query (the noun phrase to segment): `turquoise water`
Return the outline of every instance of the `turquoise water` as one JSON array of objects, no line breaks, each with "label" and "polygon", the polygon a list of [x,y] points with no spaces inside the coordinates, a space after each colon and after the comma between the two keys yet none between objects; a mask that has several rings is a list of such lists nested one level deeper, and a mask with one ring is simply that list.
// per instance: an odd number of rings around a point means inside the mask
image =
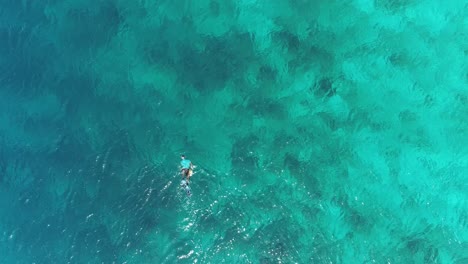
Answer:
[{"label": "turquoise water", "polygon": [[[61,0],[1,0],[0,7],[0,263],[425,263],[468,263],[468,49],[468,7],[465,1],[357,0],[352,1],[180,0]],[[196,165],[190,198],[181,190],[178,166],[183,153]]]}]

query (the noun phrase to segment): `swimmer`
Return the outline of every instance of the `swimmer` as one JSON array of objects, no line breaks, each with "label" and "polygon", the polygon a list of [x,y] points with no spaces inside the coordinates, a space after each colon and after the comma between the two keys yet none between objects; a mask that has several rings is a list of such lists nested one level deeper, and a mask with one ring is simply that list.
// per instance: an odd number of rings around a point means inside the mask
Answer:
[{"label": "swimmer", "polygon": [[194,166],[191,161],[185,158],[185,155],[181,155],[181,161],[180,163],[182,168],[181,171],[182,177],[185,177],[188,183],[190,182],[190,178],[193,174],[193,170]]}]

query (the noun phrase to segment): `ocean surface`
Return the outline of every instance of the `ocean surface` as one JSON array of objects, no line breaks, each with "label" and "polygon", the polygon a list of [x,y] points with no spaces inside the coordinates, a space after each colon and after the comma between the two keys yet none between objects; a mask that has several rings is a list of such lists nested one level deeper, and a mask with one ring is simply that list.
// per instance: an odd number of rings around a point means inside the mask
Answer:
[{"label": "ocean surface", "polygon": [[[442,263],[468,264],[468,8],[467,1],[377,0],[0,0],[0,264],[163,263]],[[180,185],[179,163],[182,153],[196,165],[191,182],[192,195],[188,197]]]}]

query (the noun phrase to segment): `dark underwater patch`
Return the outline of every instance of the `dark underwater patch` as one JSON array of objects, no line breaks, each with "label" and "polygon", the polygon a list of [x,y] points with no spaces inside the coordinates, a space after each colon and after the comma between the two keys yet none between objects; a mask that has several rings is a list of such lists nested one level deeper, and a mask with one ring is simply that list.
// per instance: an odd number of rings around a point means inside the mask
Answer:
[{"label": "dark underwater patch", "polygon": [[336,94],[336,90],[333,86],[333,80],[330,78],[323,78],[314,84],[313,89],[314,94],[319,97],[331,97],[335,95]]},{"label": "dark underwater patch", "polygon": [[284,118],[287,115],[285,110],[283,104],[279,102],[269,98],[253,96],[248,101],[248,103],[247,108],[252,111],[255,115],[257,115],[265,117],[270,117],[280,119]]},{"label": "dark underwater patch", "polygon": [[259,141],[258,137],[254,135],[251,135],[244,138],[238,139],[234,144],[232,148],[231,154],[231,158],[234,168],[246,170],[255,170],[258,166],[258,159],[255,155],[255,150],[257,145]]},{"label": "dark underwater patch", "polygon": [[2,60],[0,60],[0,85],[14,94],[19,94],[27,98],[35,95],[46,87],[43,86],[48,82],[44,83],[46,74],[49,69],[50,64],[50,56],[54,56],[54,48],[50,45],[42,42],[43,40],[33,33],[31,28],[18,25],[0,27],[0,53]]},{"label": "dark underwater patch", "polygon": [[110,41],[112,36],[116,33],[119,26],[122,21],[122,18],[116,5],[111,1],[98,1],[94,7],[86,6],[73,8],[67,11],[67,20],[63,22],[64,26],[62,30],[61,35],[66,43],[76,52],[89,52],[89,50],[95,50],[106,43]]},{"label": "dark underwater patch", "polygon": [[180,75],[187,83],[192,84],[198,91],[207,91],[222,88],[228,79],[236,79],[238,74],[242,72],[248,64],[254,55],[252,42],[250,38],[247,34],[232,33],[224,38],[209,37],[204,40],[206,45],[203,51],[194,50],[190,45],[184,45],[179,48],[179,57],[176,61],[174,67]]},{"label": "dark underwater patch", "polygon": [[274,39],[279,42],[283,43],[283,45],[287,47],[290,52],[294,52],[295,53],[299,52],[302,47],[299,37],[292,33],[286,30],[281,30],[283,31],[275,32],[273,35]]}]

